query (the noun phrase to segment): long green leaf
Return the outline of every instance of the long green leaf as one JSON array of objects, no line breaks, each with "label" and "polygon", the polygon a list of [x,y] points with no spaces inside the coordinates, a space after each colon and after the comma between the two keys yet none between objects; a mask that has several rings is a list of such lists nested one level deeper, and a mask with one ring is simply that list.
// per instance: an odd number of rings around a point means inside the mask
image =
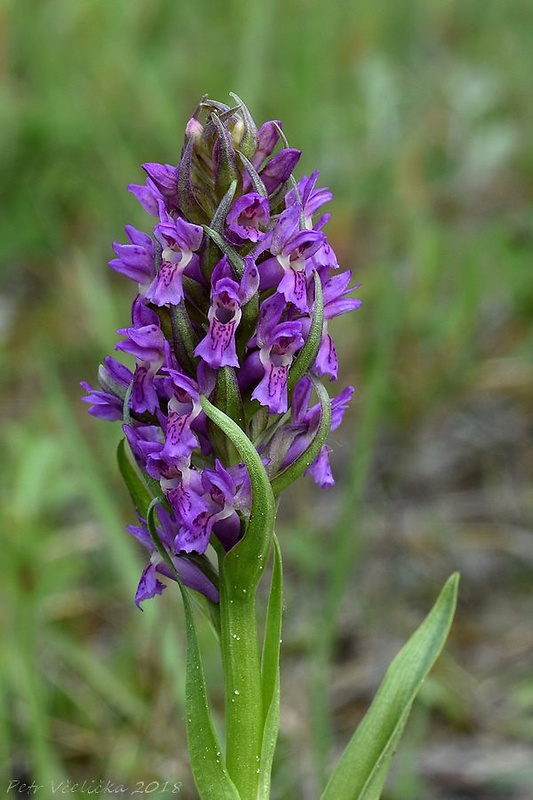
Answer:
[{"label": "long green leaf", "polygon": [[246,466],[250,480],[252,492],[252,509],[244,537],[231,549],[224,559],[224,569],[232,578],[232,590],[239,594],[243,591],[248,592],[255,590],[263,571],[264,565],[269,553],[274,528],[276,513],[276,503],[269,479],[257,450],[247,436],[233,420],[217,408],[206,398],[202,395],[201,400],[202,407],[207,416],[221,429],[232,442]]},{"label": "long green leaf", "polygon": [[221,753],[221,749],[211,720],[203,667],[192,606],[188,592],[179,575],[157,532],[154,516],[156,505],[164,498],[154,498],[147,511],[147,523],[150,534],[158,551],[172,570],[180,588],[184,607],[187,645],[186,686],[187,740],[192,773],[201,800],[240,800],[238,792],[228,773]]},{"label": "long green leaf", "polygon": [[449,578],[430,613],[395,658],[390,666],[371,706],[348,745],[334,771],[320,800],[379,800],[393,755],[400,738],[413,702],[423,682],[444,646],[452,622],[456,604],[459,577],[456,572]]},{"label": "long green leaf", "polygon": [[269,800],[272,765],[279,728],[280,706],[280,651],[282,620],[282,563],[280,547],[276,535],[273,539],[273,555],[274,559],[271,586],[266,617],[264,642],[262,660],[262,685],[263,707],[265,716],[260,767],[261,771],[258,794],[258,800]]},{"label": "long green leaf", "polygon": [[187,740],[191,767],[198,792],[201,800],[239,800],[239,794],[227,771],[221,752],[220,746],[213,727],[209,708],[203,667],[192,607],[187,591],[180,581],[185,614],[187,646],[186,684]]},{"label": "long green leaf", "polygon": [[321,382],[312,375],[309,375],[315,387],[321,407],[318,428],[311,442],[304,452],[291,464],[273,478],[271,482],[273,491],[276,496],[301,476],[317,457],[330,432],[332,415],[330,398],[326,389]]},{"label": "long green leaf", "polygon": [[146,519],[147,509],[154,498],[145,481],[133,464],[128,456],[126,439],[122,439],[119,443],[117,449],[117,459],[120,472],[131,498],[135,508],[143,519]]},{"label": "long green leaf", "polygon": [[314,271],[315,300],[309,333],[302,349],[290,369],[288,383],[289,390],[293,389],[296,383],[312,366],[318,354],[323,333],[324,312],[322,284],[317,271]]}]

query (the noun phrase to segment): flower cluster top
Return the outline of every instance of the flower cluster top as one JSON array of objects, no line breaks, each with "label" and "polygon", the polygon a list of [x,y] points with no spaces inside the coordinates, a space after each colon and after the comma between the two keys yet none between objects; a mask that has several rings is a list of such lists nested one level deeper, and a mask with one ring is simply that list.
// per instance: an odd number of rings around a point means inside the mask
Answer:
[{"label": "flower cluster top", "polygon": [[[122,338],[115,348],[135,358],[133,370],[109,356],[99,368],[99,390],[84,383],[90,413],[105,420],[123,420],[123,430],[140,470],[159,485],[168,502],[158,512],[159,534],[185,584],[217,601],[217,587],[212,567],[201,562],[213,534],[227,551],[244,535],[252,501],[247,471],[229,440],[207,418],[200,401],[202,395],[236,421],[256,447],[272,480],[300,457],[310,445],[319,425],[320,405],[312,403],[313,382],[323,377],[337,380],[337,355],[328,327],[329,319],[357,308],[361,302],[351,297],[351,272],[342,271],[322,229],[330,216],[319,211],[331,198],[330,190],[316,187],[318,171],[297,181],[292,175],[301,153],[287,144],[278,121],[267,121],[258,130],[246,106],[237,97],[233,107],[203,98],[187,125],[179,165],[145,163],[146,183],[128,188],[156,222],[151,235],[126,225],[127,243],[115,243],[111,268],[138,284],[138,294],[133,302],[131,325],[118,331]],[[173,575],[156,551],[144,520],[128,529],[152,554],[137,589],[137,604],[165,588],[155,574]],[[326,444],[306,470],[322,488],[334,484]],[[354,389],[347,387],[331,401],[331,430],[339,425]],[[317,292],[320,296],[320,333],[313,348],[310,344],[311,331],[317,320]]]}]

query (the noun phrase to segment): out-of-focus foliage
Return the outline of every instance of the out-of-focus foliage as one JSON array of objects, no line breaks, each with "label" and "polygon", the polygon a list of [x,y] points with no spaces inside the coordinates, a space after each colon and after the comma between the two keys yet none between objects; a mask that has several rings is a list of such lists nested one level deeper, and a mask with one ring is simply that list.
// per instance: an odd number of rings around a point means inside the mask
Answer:
[{"label": "out-of-focus foliage", "polygon": [[[339,485],[320,501],[309,486],[287,496],[278,529],[288,572],[282,731],[274,782],[279,800],[317,797],[317,786],[365,710],[391,656],[427,610],[436,588],[457,567],[463,572],[461,602],[449,652],[428,682],[387,794],[391,800],[449,800],[460,796],[526,799],[532,779],[533,640],[531,627],[533,424],[532,140],[533,100],[531,96],[533,9],[527,0],[403,0],[231,2],[155,0],[1,0],[0,5],[0,299],[2,444],[0,592],[0,781],[33,776],[42,783],[66,778],[125,783],[173,780],[189,784],[182,714],[182,615],[177,592],[168,592],[141,615],[132,603],[139,568],[135,546],[121,530],[132,516],[113,458],[119,430],[92,422],[79,402],[78,380],[91,379],[128,313],[132,289],[105,266],[124,223],[147,224],[125,185],[142,180],[141,162],[177,160],[183,123],[203,92],[224,101],[236,90],[257,119],[280,118],[290,142],[303,149],[302,170],[322,169],[322,181],[335,191],[329,234],[343,263],[354,268],[365,305],[353,318],[335,321],[344,378],[357,384],[357,397],[333,456]],[[214,706],[220,706],[219,664],[206,659]],[[206,628],[204,648],[215,652]]]}]

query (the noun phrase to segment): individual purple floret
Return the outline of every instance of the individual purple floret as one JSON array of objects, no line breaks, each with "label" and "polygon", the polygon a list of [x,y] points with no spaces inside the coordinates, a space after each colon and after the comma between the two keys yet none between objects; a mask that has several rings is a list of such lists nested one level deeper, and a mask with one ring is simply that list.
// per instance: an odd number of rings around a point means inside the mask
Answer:
[{"label": "individual purple floret", "polygon": [[[127,366],[107,356],[98,373],[99,389],[83,383],[90,414],[110,421],[122,420],[125,441],[146,493],[136,493],[139,522],[127,529],[149,551],[149,561],[142,574],[135,598],[138,605],[163,591],[165,580],[177,577],[154,544],[148,525],[148,501],[138,497],[154,498],[156,532],[183,584],[217,602],[217,574],[210,545],[223,552],[231,550],[246,533],[254,504],[249,475],[233,444],[203,411],[204,396],[245,433],[259,453],[274,487],[287,474],[306,472],[324,489],[334,484],[323,418],[328,399],[317,380],[338,378],[338,358],[329,323],[337,316],[355,310],[361,302],[353,297],[350,271],[343,271],[323,229],[330,217],[321,208],[333,198],[329,189],[318,186],[318,170],[297,180],[292,173],[302,153],[288,144],[279,121],[271,120],[258,127],[238,97],[232,107],[203,97],[188,122],[178,164],[145,163],[146,182],[127,187],[153,220],[147,233],[126,225],[127,244],[115,242],[111,268],[137,284],[138,291],[132,305],[131,324],[119,329],[116,349],[132,360]],[[340,424],[354,389],[348,386],[330,401],[333,431]]]},{"label": "individual purple floret", "polygon": [[115,242],[113,248],[118,258],[110,260],[109,266],[116,271],[137,282],[143,287],[147,286],[151,281],[154,275],[155,247],[151,237],[130,225],[126,225],[125,230],[131,244],[122,244]]},{"label": "individual purple floret", "polygon": [[173,218],[162,206],[160,210],[162,222],[154,228],[154,235],[162,247],[161,257],[162,261],[156,276],[146,291],[146,299],[155,306],[178,305],[184,297],[183,282],[183,275],[193,256],[194,252],[198,250],[202,241],[203,232],[201,227],[197,225],[192,225],[180,217]]},{"label": "individual purple floret", "polygon": [[236,348],[235,335],[242,316],[242,306],[249,301],[259,288],[259,274],[258,269],[253,260],[248,259],[242,280],[238,283],[230,277],[233,273],[225,256],[219,263],[213,272],[211,279],[211,302],[208,313],[209,328],[206,335],[195,349],[194,354],[202,358],[210,367],[217,368],[224,366],[238,367],[239,363]]},{"label": "individual purple floret", "polygon": [[269,203],[267,198],[255,192],[251,192],[236,199],[226,218],[227,229],[235,244],[241,244],[246,240],[257,242],[261,237],[262,231],[267,229],[269,221]]}]

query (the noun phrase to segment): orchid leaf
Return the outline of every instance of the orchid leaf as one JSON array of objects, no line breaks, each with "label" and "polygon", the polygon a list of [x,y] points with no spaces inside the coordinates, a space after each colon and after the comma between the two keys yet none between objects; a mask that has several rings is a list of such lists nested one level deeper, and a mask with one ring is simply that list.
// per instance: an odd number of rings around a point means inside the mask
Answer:
[{"label": "orchid leaf", "polygon": [[255,590],[263,571],[264,563],[269,553],[274,527],[276,512],[276,503],[267,473],[259,455],[253,444],[237,423],[210,402],[206,397],[202,395],[201,400],[202,407],[208,418],[223,431],[235,447],[247,469],[252,489],[252,504],[250,516],[244,537],[229,551],[224,560],[224,570],[233,576],[232,590],[238,592]]},{"label": "orchid leaf", "polygon": [[271,482],[273,491],[276,496],[301,476],[317,457],[326,440],[331,428],[331,402],[327,391],[321,382],[312,375],[310,377],[316,390],[321,408],[317,430],[310,444],[298,458],[273,478]]},{"label": "orchid leaf", "polygon": [[[237,181],[233,180],[226,193],[220,202],[212,218],[209,226],[212,231],[220,237],[220,241],[224,243],[223,235],[227,213],[229,212],[234,198],[237,186]],[[202,273],[207,282],[210,282],[212,272],[219,259],[218,251],[221,249],[220,244],[215,242],[210,235],[204,241],[201,259],[201,267]]]},{"label": "orchid leaf", "polygon": [[[234,368],[226,366],[217,369],[216,383],[213,398],[214,405],[225,413],[242,428],[244,427],[244,410]],[[229,464],[239,462],[239,457],[235,447],[231,441],[214,422],[208,419],[208,433],[215,452],[220,453],[223,460]]]},{"label": "orchid leaf", "polygon": [[323,319],[324,315],[323,302],[323,294],[321,281],[318,272],[314,271],[315,302],[308,336],[298,356],[295,360],[289,372],[288,386],[289,390],[293,389],[296,383],[302,376],[308,372],[315,362],[319,349],[323,333]]},{"label": "orchid leaf", "polygon": [[196,373],[198,359],[194,355],[194,350],[197,343],[197,339],[184,301],[170,308],[171,334],[174,351],[179,363],[191,373]]},{"label": "orchid leaf", "polygon": [[132,464],[131,460],[128,456],[126,439],[122,439],[119,443],[117,449],[117,459],[120,472],[125,483],[135,508],[139,515],[146,520],[147,511],[153,499],[153,496],[145,480],[136,467]]},{"label": "orchid leaf", "polygon": [[238,276],[242,276],[244,269],[244,262],[243,260],[232,246],[215,230],[207,225],[203,225],[203,229],[210,239],[214,242],[221,252],[225,255]]},{"label": "orchid leaf", "polygon": [[180,583],[185,615],[187,647],[186,684],[187,740],[192,772],[201,800],[211,800],[215,798],[222,800],[239,800],[239,794],[228,773],[222,757],[220,746],[212,722],[209,707],[203,667],[192,606],[186,588]]},{"label": "orchid leaf", "polygon": [[273,540],[273,556],[274,560],[271,585],[266,616],[264,641],[262,659],[262,685],[263,707],[265,717],[260,768],[261,769],[258,796],[258,800],[269,800],[272,765],[279,728],[280,708],[280,652],[282,617],[282,564],[280,546],[275,534]]},{"label": "orchid leaf", "polygon": [[456,605],[459,575],[455,573],[449,578],[431,611],[391,664],[369,710],[354,734],[335,769],[320,800],[379,800],[386,780],[388,770],[415,698],[423,682],[442,650],[450,629]]},{"label": "orchid leaf", "polygon": [[188,746],[191,768],[199,795],[201,800],[212,800],[216,797],[222,800],[240,800],[237,790],[228,773],[221,753],[221,749],[211,720],[202,660],[197,634],[193,610],[188,591],[181,580],[177,571],[158,534],[155,522],[155,507],[163,498],[154,498],[147,511],[147,523],[150,534],[159,553],[172,571],[180,589],[184,606],[187,647],[186,678],[185,688],[187,721],[186,725]]},{"label": "orchid leaf", "polygon": [[249,176],[250,180],[255,192],[265,198],[268,196],[264,183],[253,165],[246,156],[241,152],[237,152]]}]

